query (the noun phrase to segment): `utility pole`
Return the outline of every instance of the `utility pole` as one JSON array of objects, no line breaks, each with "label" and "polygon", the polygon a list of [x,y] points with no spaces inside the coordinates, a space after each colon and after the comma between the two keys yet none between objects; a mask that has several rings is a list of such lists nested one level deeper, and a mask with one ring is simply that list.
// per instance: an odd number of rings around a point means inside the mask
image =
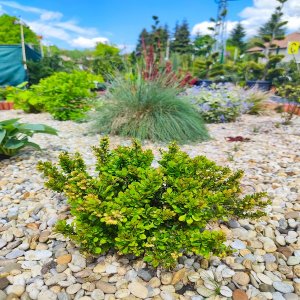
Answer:
[{"label": "utility pole", "polygon": [[20,26],[21,42],[22,54],[23,66],[24,64],[24,69],[27,70],[27,63],[26,54],[25,43],[24,36],[23,23],[21,19],[15,21],[15,24],[19,24]]}]

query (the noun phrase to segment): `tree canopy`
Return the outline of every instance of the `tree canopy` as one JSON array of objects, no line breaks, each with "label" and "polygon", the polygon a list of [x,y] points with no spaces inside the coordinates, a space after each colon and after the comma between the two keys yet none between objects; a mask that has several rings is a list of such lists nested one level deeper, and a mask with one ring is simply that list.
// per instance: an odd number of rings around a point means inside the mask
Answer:
[{"label": "tree canopy", "polygon": [[246,44],[244,40],[246,36],[246,32],[242,24],[240,23],[238,23],[233,29],[230,34],[230,36],[227,42],[229,46],[233,46],[239,49],[242,54],[245,50],[246,46]]},{"label": "tree canopy", "polygon": [[[4,14],[0,16],[0,44],[20,44],[21,42],[20,26],[19,24],[15,24],[15,22],[19,20],[18,18]],[[25,43],[38,44],[39,42],[38,37],[28,26],[24,25],[23,27],[24,33]]]}]

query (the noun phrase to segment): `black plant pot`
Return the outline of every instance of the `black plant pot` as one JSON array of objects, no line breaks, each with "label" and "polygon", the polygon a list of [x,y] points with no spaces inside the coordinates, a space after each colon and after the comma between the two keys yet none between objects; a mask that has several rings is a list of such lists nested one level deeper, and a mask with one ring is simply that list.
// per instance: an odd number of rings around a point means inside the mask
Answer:
[{"label": "black plant pot", "polygon": [[196,81],[195,84],[197,86],[208,87],[213,84],[213,81],[211,80],[199,79],[201,80]]},{"label": "black plant pot", "polygon": [[0,153],[0,161],[5,159],[9,159],[10,157],[10,156],[3,154]]},{"label": "black plant pot", "polygon": [[253,88],[251,87],[257,86],[258,89],[262,91],[269,91],[271,89],[271,85],[272,85],[271,81],[262,81],[256,80],[258,81],[246,81],[246,86],[250,88]]}]

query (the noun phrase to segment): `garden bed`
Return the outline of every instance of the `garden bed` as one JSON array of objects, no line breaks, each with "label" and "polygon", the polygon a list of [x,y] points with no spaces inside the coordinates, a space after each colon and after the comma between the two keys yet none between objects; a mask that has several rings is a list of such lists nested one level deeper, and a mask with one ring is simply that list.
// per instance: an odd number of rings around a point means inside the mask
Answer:
[{"label": "garden bed", "polygon": [[[56,160],[61,151],[80,151],[89,165],[94,163],[90,146],[97,144],[101,136],[90,134],[88,123],[61,122],[55,121],[47,114],[30,115],[15,111],[0,111],[0,120],[18,117],[23,121],[47,124],[59,130],[58,136],[39,135],[33,138],[45,151],[41,152],[25,151],[18,156],[7,160],[0,161],[0,233],[0,299],[5,299],[4,293],[15,293],[18,297],[26,292],[31,299],[114,299],[191,299],[196,300],[204,298],[217,299],[211,296],[220,293],[223,298],[244,299],[253,299],[257,296],[267,299],[279,299],[280,294],[289,299],[298,299],[300,292],[300,240],[299,236],[300,220],[300,118],[296,117],[290,126],[277,125],[281,122],[279,114],[268,116],[251,116],[245,115],[236,123],[216,124],[208,125],[212,140],[200,144],[182,145],[182,149],[192,156],[204,155],[222,165],[228,165],[233,169],[243,169],[245,174],[242,184],[247,193],[267,191],[274,203],[268,209],[268,216],[256,221],[242,220],[219,225],[227,235],[228,242],[237,251],[232,256],[221,259],[214,257],[208,260],[193,256],[182,256],[175,270],[169,271],[148,269],[145,263],[132,257],[120,257],[112,253],[94,259],[82,256],[72,243],[53,231],[53,226],[59,218],[65,218],[68,214],[68,205],[62,196],[44,188],[44,180],[36,169],[37,160]],[[112,146],[131,143],[129,139],[111,137]],[[228,137],[240,136],[251,139],[246,142],[228,142]],[[158,158],[160,145],[146,142],[143,147],[153,149]]]}]

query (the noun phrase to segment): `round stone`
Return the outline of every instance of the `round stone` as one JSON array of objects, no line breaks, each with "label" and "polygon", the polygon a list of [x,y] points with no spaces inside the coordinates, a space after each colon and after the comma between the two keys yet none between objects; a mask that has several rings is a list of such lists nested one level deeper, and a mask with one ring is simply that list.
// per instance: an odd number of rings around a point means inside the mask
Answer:
[{"label": "round stone", "polygon": [[247,296],[246,292],[240,289],[237,289],[233,291],[232,298],[234,300],[248,300],[248,296]]},{"label": "round stone", "polygon": [[75,284],[73,284],[67,287],[66,291],[67,293],[72,295],[77,293],[81,288],[81,284],[77,283]]},{"label": "round stone", "polygon": [[96,290],[93,290],[91,294],[91,298],[94,300],[101,300],[105,298],[104,292],[103,291],[99,289],[94,289]]},{"label": "round stone", "polygon": [[136,281],[131,283],[128,286],[129,291],[135,296],[139,298],[143,299],[147,298],[148,294],[148,289],[143,285]]},{"label": "round stone", "polygon": [[243,272],[237,272],[232,278],[232,280],[238,284],[243,286],[248,284],[250,282],[250,278],[248,274]]}]

